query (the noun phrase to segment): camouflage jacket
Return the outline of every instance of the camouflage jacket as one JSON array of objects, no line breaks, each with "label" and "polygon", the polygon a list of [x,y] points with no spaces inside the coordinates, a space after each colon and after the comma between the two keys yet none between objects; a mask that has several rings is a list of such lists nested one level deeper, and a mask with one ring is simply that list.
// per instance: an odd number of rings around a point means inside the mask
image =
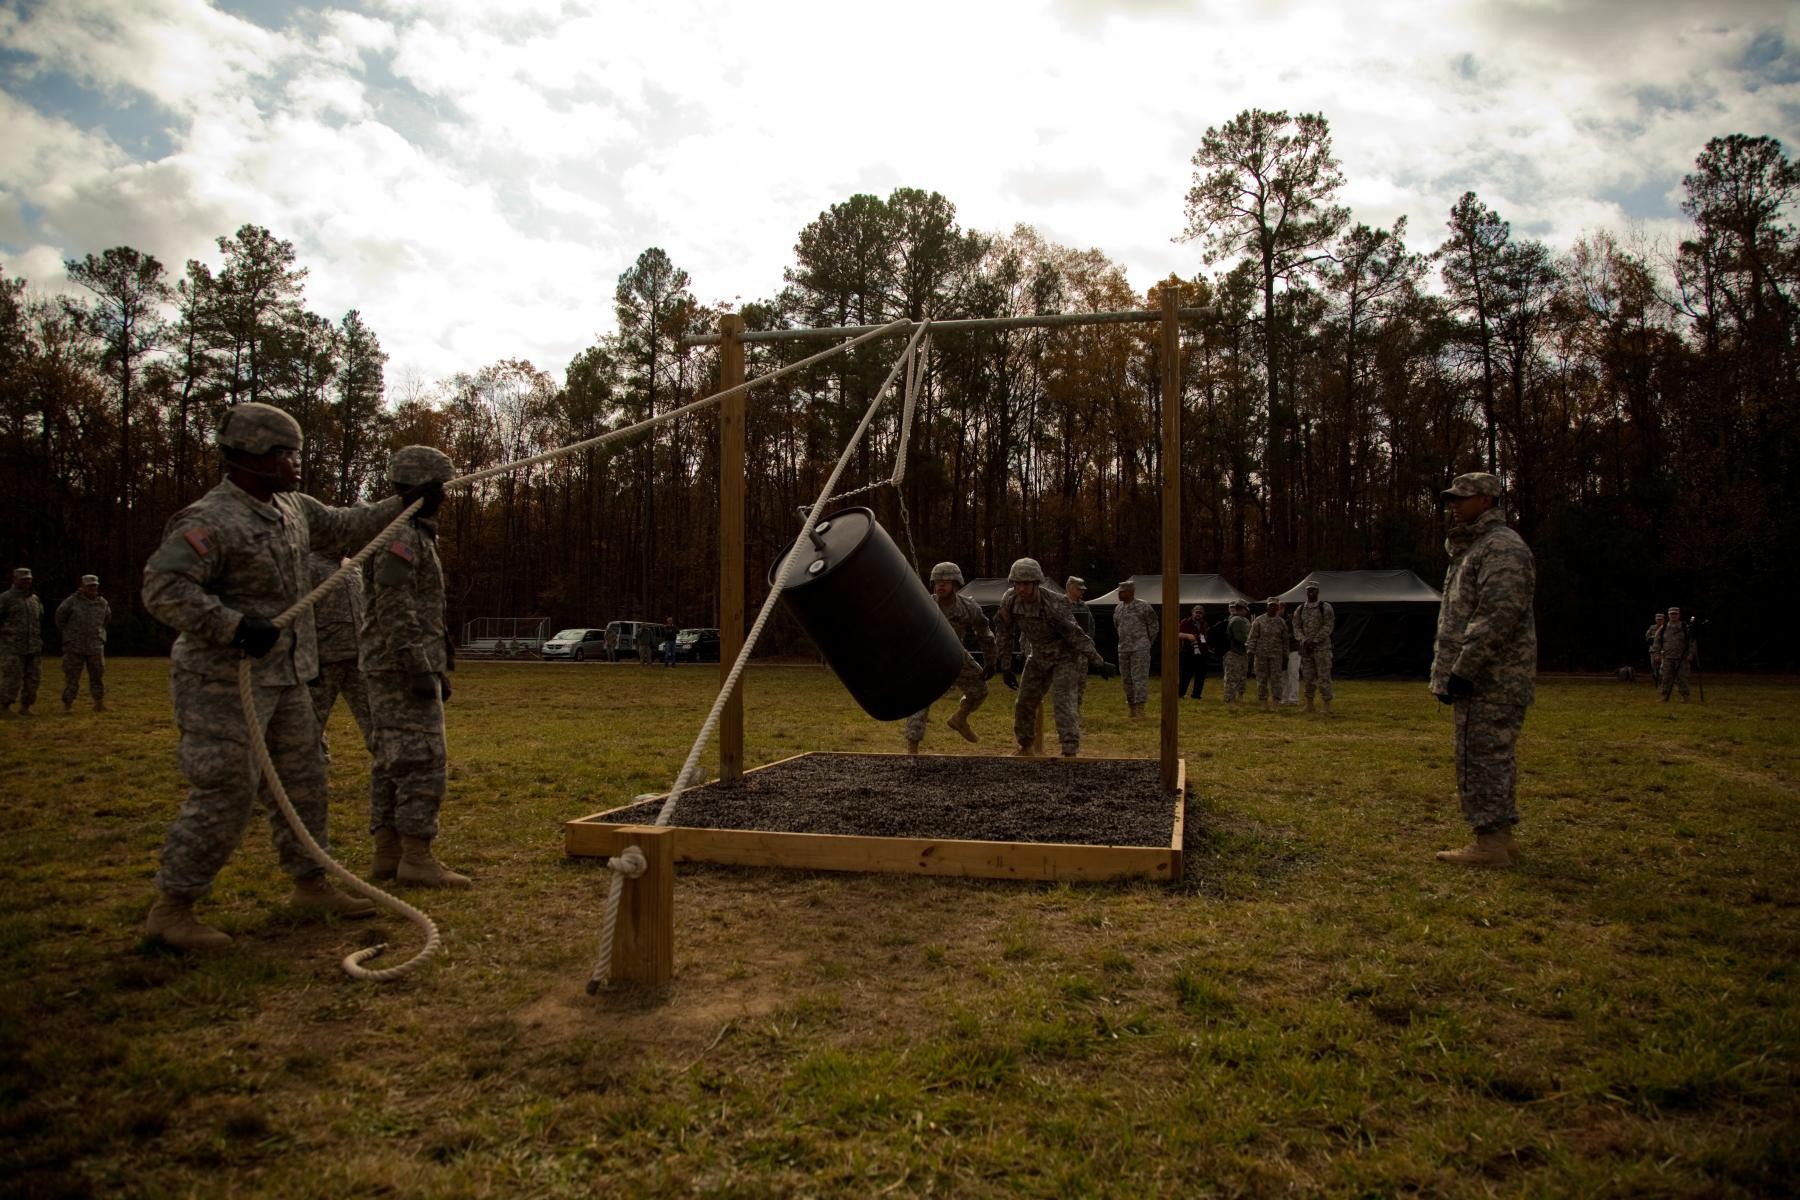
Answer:
[{"label": "camouflage jacket", "polygon": [[1663,627],[1654,624],[1646,630],[1646,640],[1651,658],[1660,658],[1662,652],[1660,635]]},{"label": "camouflage jacket", "polygon": [[994,622],[1003,666],[1010,660],[1014,632],[1022,634],[1032,656],[1053,663],[1081,657],[1096,663],[1102,660],[1092,641],[1074,620],[1071,603],[1060,593],[1039,584],[1034,601],[1027,603],[1021,602],[1015,589],[1009,589],[1003,596]]},{"label": "camouflage jacket", "polygon": [[1307,641],[1323,643],[1328,648],[1335,626],[1335,613],[1329,602],[1320,602],[1316,605],[1303,603],[1294,610],[1292,621],[1293,633],[1303,644]]},{"label": "camouflage jacket", "polygon": [[1451,674],[1470,680],[1476,697],[1493,703],[1528,705],[1535,700],[1536,643],[1534,613],[1535,565],[1533,556],[1518,533],[1508,526],[1500,509],[1492,507],[1471,524],[1454,526],[1445,543],[1450,559],[1440,611],[1429,687],[1437,694],[1447,693]]},{"label": "camouflage jacket", "polygon": [[[374,504],[334,509],[303,493],[279,493],[269,502],[260,501],[226,479],[169,520],[161,543],[146,565],[141,597],[151,615],[180,632],[171,654],[173,668],[195,672],[213,680],[234,681],[242,652],[230,644],[243,617],[253,615],[272,620],[310,590],[309,554],[314,548],[334,555],[357,551],[400,513],[404,504],[396,497]],[[264,686],[304,684],[319,672],[314,619],[310,610],[299,615],[270,652],[253,662],[253,681]]]},{"label": "camouflage jacket", "polygon": [[417,520],[405,524],[389,545],[375,556],[367,568],[371,599],[361,627],[360,662],[363,671],[397,671],[411,673],[441,673],[448,668],[445,616],[445,582],[436,546],[436,522]]},{"label": "camouflage jacket", "polygon": [[1235,615],[1230,617],[1226,623],[1226,653],[1247,654],[1251,627],[1251,621],[1241,615]]},{"label": "camouflage jacket", "polygon": [[959,641],[966,649],[972,637],[986,662],[992,662],[996,651],[996,638],[978,603],[958,592],[954,595],[948,608],[939,602],[938,607],[955,631]]},{"label": "camouflage jacket", "polygon": [[1286,656],[1289,648],[1289,629],[1284,618],[1266,612],[1252,619],[1246,650],[1250,656],[1269,655]]},{"label": "camouflage jacket", "polygon": [[42,602],[34,593],[27,595],[15,587],[7,587],[0,595],[0,652],[19,654],[37,654],[42,652]]},{"label": "camouflage jacket", "polygon": [[[319,660],[323,663],[355,661],[359,658],[359,642],[365,607],[365,594],[361,573],[353,572],[314,604],[314,611]],[[316,588],[338,570],[342,557],[316,553],[310,559],[311,586]]]},{"label": "camouflage jacket", "polygon": [[57,608],[54,618],[60,634],[64,653],[88,654],[102,654],[107,635],[106,625],[110,618],[110,605],[105,598],[97,596],[91,599],[76,592],[67,597]]},{"label": "camouflage jacket", "polygon": [[1071,601],[1071,613],[1077,624],[1091,639],[1094,633],[1095,623],[1092,608],[1084,601]]},{"label": "camouflage jacket", "polygon": [[1687,627],[1677,622],[1665,623],[1664,629],[1654,645],[1660,648],[1660,653],[1665,661],[1673,663],[1692,659],[1693,641]]},{"label": "camouflage jacket", "polygon": [[1159,626],[1154,608],[1145,601],[1134,599],[1119,604],[1113,609],[1112,620],[1117,632],[1118,647],[1121,652],[1148,651],[1155,639]]}]

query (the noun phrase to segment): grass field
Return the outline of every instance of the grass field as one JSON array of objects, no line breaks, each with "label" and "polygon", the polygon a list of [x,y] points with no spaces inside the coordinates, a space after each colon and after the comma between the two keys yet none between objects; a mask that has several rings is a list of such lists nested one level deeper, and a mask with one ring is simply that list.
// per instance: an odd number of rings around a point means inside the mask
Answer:
[{"label": "grass field", "polygon": [[[1415,684],[1343,683],[1336,720],[1222,711],[1215,678],[1181,731],[1190,774],[1188,878],[1180,885],[1067,886],[690,867],[677,879],[677,979],[666,995],[585,992],[606,872],[561,854],[560,822],[667,788],[712,697],[713,669],[471,664],[459,673],[448,725],[453,776],[440,849],[478,888],[422,900],[446,932],[442,960],[397,985],[356,984],[338,971],[342,954],[385,936],[411,951],[413,932],[397,919],[320,926],[291,919],[265,833],[255,828],[202,912],[237,938],[225,955],[190,959],[140,940],[161,833],[181,798],[163,662],[114,661],[110,713],[61,715],[52,687],[37,717],[0,723],[5,848],[0,894],[0,1190],[13,1194],[838,1195],[1774,1195],[1800,1182],[1800,708],[1789,685],[1710,680],[1708,704],[1659,705],[1647,684],[1547,681],[1521,740],[1522,869],[1488,874],[1435,865],[1430,852],[1464,840],[1452,792],[1450,717]],[[810,749],[897,750],[899,731],[867,720],[822,670],[772,667],[749,673],[747,748],[753,764]],[[344,862],[366,867],[364,755],[341,706],[334,721],[333,825]],[[1091,682],[1087,742],[1095,754],[1153,756],[1156,724],[1129,722],[1117,684]],[[1001,688],[974,720],[987,749],[1007,749],[1011,694]],[[926,748],[963,749],[938,723]]]}]

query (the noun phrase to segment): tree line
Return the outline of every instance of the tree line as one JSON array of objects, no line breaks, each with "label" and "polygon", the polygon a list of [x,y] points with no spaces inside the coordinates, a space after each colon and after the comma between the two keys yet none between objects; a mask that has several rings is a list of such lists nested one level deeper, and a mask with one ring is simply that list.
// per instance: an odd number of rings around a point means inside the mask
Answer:
[{"label": "tree line", "polygon": [[[1410,568],[1440,583],[1444,521],[1435,493],[1462,470],[1493,469],[1509,481],[1513,519],[1538,555],[1540,641],[1545,669],[1608,667],[1636,660],[1651,611],[1670,605],[1721,618],[1704,635],[1712,663],[1792,668],[1800,657],[1775,622],[1726,620],[1743,598],[1785,595],[1799,550],[1796,313],[1800,244],[1793,222],[1800,175],[1775,139],[1735,134],[1709,140],[1683,181],[1686,234],[1674,247],[1597,229],[1560,252],[1521,234],[1471,190],[1430,234],[1360,223],[1338,197],[1344,182],[1324,116],[1247,110],[1202,136],[1179,227],[1198,268],[1137,293],[1104,253],[1053,244],[1027,225],[993,233],[962,228],[948,198],[912,187],[837,202],[800,230],[780,287],[741,311],[752,330],[1155,307],[1169,286],[1200,316],[1183,322],[1182,570],[1220,572],[1252,595],[1284,589],[1310,569]],[[718,352],[682,343],[716,328],[728,306],[700,301],[687,271],[651,247],[616,279],[613,331],[576,354],[560,379],[526,360],[504,360],[441,380],[388,382],[379,338],[355,309],[333,318],[309,311],[293,245],[252,224],[218,240],[219,267],[190,260],[177,279],[152,256],[124,245],[66,264],[87,298],[44,297],[0,273],[0,516],[7,544],[52,588],[97,570],[127,621],[121,644],[150,649],[163,637],[134,601],[141,565],[168,515],[217,481],[209,435],[227,405],[258,399],[288,408],[307,431],[302,486],[331,503],[372,495],[391,447],[426,441],[470,471],[616,429],[717,390]],[[1161,346],[1154,324],[940,333],[926,362],[902,494],[880,489],[867,499],[899,541],[905,524],[924,565],[951,558],[970,576],[1000,574],[1022,553],[1097,581],[1160,568]],[[479,616],[548,616],[553,627],[672,615],[682,624],[716,624],[717,437],[708,413],[660,426],[654,433],[497,478],[447,502],[441,521],[454,624]],[[900,349],[886,338],[752,392],[747,433],[751,601]],[[888,404],[850,473],[854,484],[886,476],[898,448],[900,405]],[[751,345],[751,376],[816,352],[817,342]]]}]

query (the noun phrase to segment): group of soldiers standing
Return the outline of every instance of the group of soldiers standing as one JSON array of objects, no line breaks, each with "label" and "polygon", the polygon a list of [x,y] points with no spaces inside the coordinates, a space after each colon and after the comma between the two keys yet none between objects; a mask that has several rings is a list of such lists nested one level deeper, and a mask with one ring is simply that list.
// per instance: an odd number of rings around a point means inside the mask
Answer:
[{"label": "group of soldiers standing", "polygon": [[1662,701],[1667,703],[1672,691],[1678,691],[1684,703],[1689,697],[1688,677],[1695,664],[1697,649],[1691,622],[1684,625],[1681,608],[1672,605],[1665,613],[1657,613],[1645,634],[1655,683],[1659,688]]},{"label": "group of soldiers standing", "polygon": [[[42,603],[35,594],[35,578],[31,568],[19,567],[12,572],[12,586],[0,594],[0,711],[10,715],[17,700],[19,716],[29,716],[36,701],[41,678],[40,659],[43,652]],[[60,603],[53,615],[62,642],[64,681],[63,712],[71,713],[85,672],[94,710],[104,711],[105,644],[111,611],[108,601],[99,595],[99,578],[91,574],[81,576],[78,588]]]}]

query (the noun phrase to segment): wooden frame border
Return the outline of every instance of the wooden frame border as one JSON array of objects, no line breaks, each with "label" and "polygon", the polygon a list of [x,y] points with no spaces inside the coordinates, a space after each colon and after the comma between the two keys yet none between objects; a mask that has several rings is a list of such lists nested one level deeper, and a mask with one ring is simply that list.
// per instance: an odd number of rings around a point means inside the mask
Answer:
[{"label": "wooden frame border", "polygon": [[[1185,759],[1177,760],[1174,819],[1170,845],[1161,847],[1115,846],[884,837],[688,827],[675,828],[675,861],[819,870],[860,871],[1008,879],[1096,881],[1140,877],[1169,883],[1181,878],[1186,794]],[[612,819],[621,807],[568,821],[563,825],[566,855],[608,857],[624,849],[633,825]],[[815,755],[802,753],[751,769],[746,775]],[[858,752],[816,752],[836,756],[870,757]],[[1072,768],[1097,759],[1073,759]],[[933,755],[937,758],[965,758],[973,756]]]}]

